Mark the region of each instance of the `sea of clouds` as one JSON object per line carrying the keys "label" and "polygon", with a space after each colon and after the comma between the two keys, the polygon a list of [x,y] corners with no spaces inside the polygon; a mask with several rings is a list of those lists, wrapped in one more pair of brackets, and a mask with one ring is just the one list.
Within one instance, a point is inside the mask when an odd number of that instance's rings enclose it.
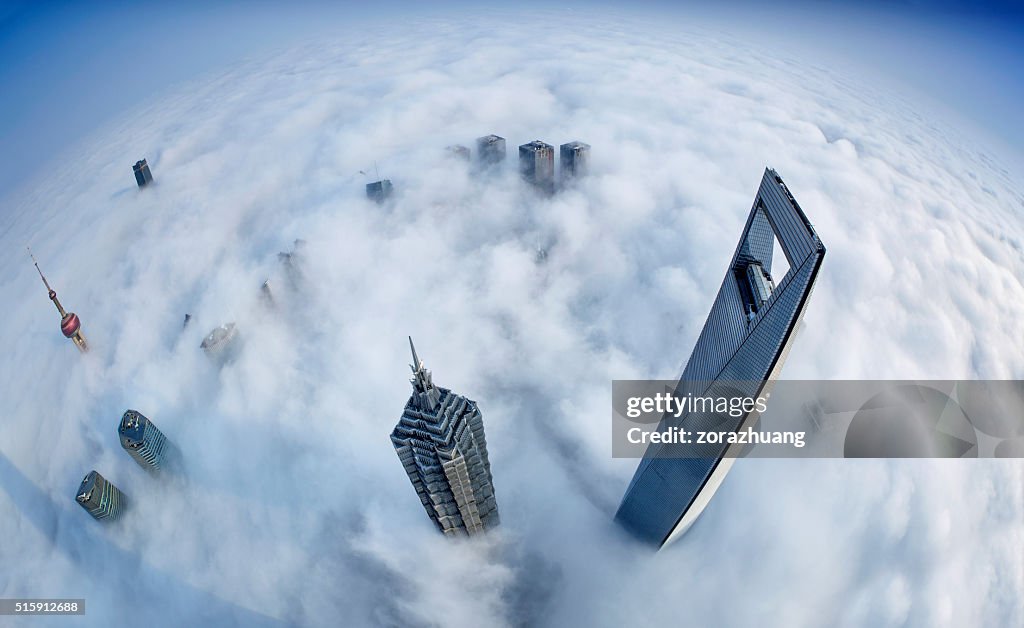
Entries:
{"label": "sea of clouds", "polygon": [[[1020,625],[1024,620],[1022,461],[740,460],[694,529],[657,555],[628,537],[611,519],[637,461],[611,459],[610,379],[674,377],[689,354],[738,239],[765,166],[779,170],[829,250],[783,378],[1024,378],[1024,201],[1019,180],[926,108],[803,59],[782,58],[767,45],[688,28],[672,34],[645,23],[591,18],[574,24],[434,20],[356,32],[232,68],[133,112],[46,168],[52,174],[5,203],[0,230],[4,323],[0,330],[0,597],[85,597],[89,625],[219,625],[552,626],[579,625]],[[483,413],[502,526],[487,537],[455,542],[438,534],[423,511],[388,439],[409,392],[407,334],[438,382],[477,401]],[[539,138],[555,145],[577,139],[592,144],[592,176],[548,199],[525,189],[515,173],[515,146]],[[184,453],[185,473],[151,479],[119,447],[115,428],[126,407],[148,415]],[[72,499],[81,477],[95,467],[133,500],[125,520],[106,527],[91,520]],[[442,150],[492,132],[508,138],[505,170],[484,178]],[[83,357],[59,333],[57,316],[25,252],[29,243],[66,308],[79,314],[93,351]],[[198,348],[206,332],[234,320],[246,344],[237,360],[218,370]],[[292,289],[276,257],[304,238],[303,281]],[[380,207],[364,199],[364,186],[377,172],[395,183],[394,201]],[[129,166],[145,156],[156,185],[137,190]],[[270,277],[277,309],[262,306],[258,287]]]}

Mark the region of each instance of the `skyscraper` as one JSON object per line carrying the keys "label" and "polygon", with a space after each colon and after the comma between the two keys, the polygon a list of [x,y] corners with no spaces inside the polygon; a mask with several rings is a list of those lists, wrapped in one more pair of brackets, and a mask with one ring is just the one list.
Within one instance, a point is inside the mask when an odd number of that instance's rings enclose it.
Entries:
{"label": "skyscraper", "polygon": [[264,306],[271,309],[276,308],[276,303],[269,278],[262,283],[260,290],[261,300]]}
{"label": "skyscraper", "polygon": [[126,506],[126,498],[121,491],[96,471],[92,470],[84,478],[76,494],[76,501],[94,518],[98,520],[115,520],[121,516]]}
{"label": "skyscraper", "polygon": [[392,182],[388,179],[385,179],[366,184],[366,194],[367,198],[376,202],[381,203],[391,196],[393,189]]}
{"label": "skyscraper", "polygon": [[278,259],[282,265],[289,284],[292,289],[300,289],[305,281],[301,267],[304,257],[304,253],[306,241],[302,239],[295,239],[291,252],[282,252],[278,253]]}
{"label": "skyscraper", "polygon": [[72,341],[82,353],[88,352],[88,344],[81,330],[81,323],[79,317],[74,313],[70,312],[66,312],[58,299],[56,293],[49,285],[38,264],[29,249],[30,256],[44,284],[48,291],[48,295],[50,299],[54,304],[61,316],[60,329],[64,336]]}
{"label": "skyscraper", "polygon": [[506,158],[506,145],[505,138],[492,134],[477,139],[477,153],[480,164],[484,166],[491,166],[499,164]]}
{"label": "skyscraper", "polygon": [[464,161],[470,161],[471,156],[471,152],[468,147],[460,145],[451,145],[446,148],[446,150],[449,156]]}
{"label": "skyscraper", "polygon": [[[766,169],[746,225],[706,322],[676,388],[675,395],[742,397],[756,398],[777,375],[792,344],[794,332],[804,312],[826,250],[806,216],[775,170]],[[615,519],[638,537],[660,547],[681,535],[704,509],[735,460],[738,445],[710,445],[695,457],[693,447],[667,444],[650,444],[622,500]],[[666,416],[659,425],[692,431],[737,431],[753,425],[758,416],[754,413],[735,418],[722,413],[692,412],[677,418]],[[772,280],[773,249],[777,242],[789,268],[784,277]]]}
{"label": "skyscraper", "polygon": [[134,164],[133,171],[139,188],[141,188],[152,182],[153,178],[146,159],[142,159]]}
{"label": "skyscraper", "polygon": [[578,141],[574,141],[560,145],[560,166],[563,179],[567,179],[578,178],[586,175],[589,171],[590,149],[590,145]]}
{"label": "skyscraper", "polygon": [[173,447],[160,430],[146,417],[137,411],[129,409],[123,414],[118,430],[120,442],[125,451],[141,466],[149,472],[155,472],[165,467],[172,457]]}
{"label": "skyscraper", "polygon": [[539,189],[549,191],[553,190],[554,182],[554,147],[539,140],[535,140],[519,147],[520,172],[524,179]]}
{"label": "skyscraper", "polygon": [[212,330],[201,343],[201,347],[208,356],[218,364],[224,364],[235,358],[240,349],[241,343],[235,323],[230,322]]}
{"label": "skyscraper", "polygon": [[429,517],[444,535],[476,534],[497,525],[499,521],[481,414],[475,402],[434,385],[430,373],[419,360],[410,337],[409,341],[413,356],[412,377],[413,392],[406,404],[402,417],[391,434],[392,443]]}

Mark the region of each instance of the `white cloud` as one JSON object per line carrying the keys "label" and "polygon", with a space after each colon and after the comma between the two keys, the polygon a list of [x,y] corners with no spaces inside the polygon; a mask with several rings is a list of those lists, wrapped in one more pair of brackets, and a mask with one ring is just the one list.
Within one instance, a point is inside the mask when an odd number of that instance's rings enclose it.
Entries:
{"label": "white cloud", "polygon": [[[609,459],[607,413],[610,378],[675,376],[700,330],[766,163],[780,170],[829,248],[820,280],[784,375],[795,378],[1024,377],[1024,266],[1020,184],[927,113],[803,63],[775,59],[769,49],[696,32],[675,36],[632,22],[615,34],[595,19],[570,30],[535,22],[419,24],[308,46],[196,84],[95,136],[56,178],[29,192],[8,213],[0,259],[6,269],[0,437],[0,563],[0,597],[72,595],[89,599],[88,623],[111,624],[136,607],[155,625],[178,625],[180,617],[253,624],[243,609],[286,621],[333,626],[342,615],[361,625],[620,625],[694,618],[696,623],[1011,625],[1021,620],[1021,462],[742,461],[688,538],[655,557],[629,540],[610,520],[636,462]],[[493,538],[457,544],[434,534],[387,440],[408,393],[405,336],[411,333],[437,382],[477,400],[483,410],[503,527]],[[513,169],[484,182],[442,155],[444,146],[491,132],[508,137],[510,163],[519,144],[539,137],[555,144],[580,138],[594,146],[593,176],[577,190],[542,200],[520,188]],[[164,484],[147,477],[119,449],[114,429],[128,406],[150,416],[186,453],[189,474]],[[76,483],[94,466],[136,501],[131,517],[118,527],[98,527],[71,500]],[[28,241],[68,309],[78,312],[94,351],[83,357],[57,333],[57,318],[22,249]],[[205,332],[234,320],[246,342],[238,361],[217,372],[197,348]],[[307,239],[304,291],[290,291],[274,258],[297,238]],[[363,199],[363,175],[375,165],[397,185],[395,204],[381,208]],[[149,156],[157,185],[136,191],[128,166]],[[275,315],[261,310],[257,288],[270,275],[280,308]]]}

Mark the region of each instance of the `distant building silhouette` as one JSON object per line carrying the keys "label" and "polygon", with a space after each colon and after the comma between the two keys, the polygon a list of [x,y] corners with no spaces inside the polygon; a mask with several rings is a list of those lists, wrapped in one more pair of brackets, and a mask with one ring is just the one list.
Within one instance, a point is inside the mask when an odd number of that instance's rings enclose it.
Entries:
{"label": "distant building silhouette", "polygon": [[388,178],[382,180],[366,184],[366,194],[367,198],[380,204],[390,197],[393,191],[392,183]]}
{"label": "distant building silhouette", "polygon": [[125,451],[141,466],[148,471],[155,472],[165,467],[173,456],[173,447],[160,430],[146,417],[137,411],[128,409],[123,415],[118,430],[120,442]]}
{"label": "distant building silhouette", "polygon": [[142,159],[134,164],[133,170],[137,183],[138,187],[142,188],[149,184],[153,179],[151,172],[146,159]]}
{"label": "distant building silhouette", "polygon": [[589,173],[590,149],[590,145],[578,141],[574,141],[560,145],[560,165],[562,178],[567,180],[584,176]]}
{"label": "distant building silhouette", "polygon": [[499,136],[491,134],[477,139],[477,149],[478,159],[481,165],[486,166],[490,166],[497,165],[506,159],[506,144],[505,139]]}
{"label": "distant building silhouette", "polygon": [[293,244],[293,248],[291,252],[282,252],[278,253],[278,258],[283,268],[289,284],[292,289],[299,289],[305,280],[300,265],[303,260],[306,241],[301,239],[296,239]]}
{"label": "distant building silhouette", "polygon": [[217,363],[223,364],[233,359],[237,354],[240,348],[240,340],[235,323],[229,322],[211,331],[201,343],[201,347],[207,355]]}
{"label": "distant building silhouette", "polygon": [[126,506],[126,498],[120,490],[96,471],[92,469],[84,478],[76,494],[76,501],[94,518],[98,520],[115,520],[121,516]]}
{"label": "distant building silhouette", "polygon": [[468,147],[460,145],[452,145],[445,148],[449,156],[469,162],[471,158],[471,152]]}
{"label": "distant building silhouette", "polygon": [[553,190],[554,182],[554,147],[539,140],[535,140],[519,147],[520,171],[524,179],[538,188],[548,191]]}
{"label": "distant building silhouette", "polygon": [[260,291],[262,304],[268,308],[274,308],[276,304],[272,289],[271,290],[270,280],[268,279],[263,282]]}
{"label": "distant building silhouette", "polygon": [[81,330],[81,322],[78,316],[74,313],[70,312],[66,312],[57,297],[57,293],[50,287],[38,264],[29,249],[30,256],[44,284],[48,291],[48,295],[50,299],[54,304],[61,316],[60,328],[63,335],[72,341],[82,353],[88,352],[88,344]]}
{"label": "distant building silhouette", "polygon": [[481,414],[475,402],[433,384],[430,372],[419,359],[410,338],[409,342],[413,357],[413,393],[407,402],[402,416],[391,435],[393,445],[428,515],[444,535],[475,534],[497,525],[499,521]]}

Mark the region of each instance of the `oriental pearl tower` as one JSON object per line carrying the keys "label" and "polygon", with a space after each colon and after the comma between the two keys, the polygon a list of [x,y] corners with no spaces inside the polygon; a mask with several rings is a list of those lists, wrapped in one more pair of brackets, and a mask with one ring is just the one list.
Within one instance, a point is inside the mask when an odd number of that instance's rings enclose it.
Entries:
{"label": "oriental pearl tower", "polygon": [[48,296],[58,310],[61,316],[60,328],[64,336],[72,341],[82,353],[88,352],[88,345],[84,336],[81,331],[81,323],[79,317],[74,313],[65,311],[58,299],[56,293],[49,285],[30,249],[29,250],[30,256],[42,280],[48,291]]}

